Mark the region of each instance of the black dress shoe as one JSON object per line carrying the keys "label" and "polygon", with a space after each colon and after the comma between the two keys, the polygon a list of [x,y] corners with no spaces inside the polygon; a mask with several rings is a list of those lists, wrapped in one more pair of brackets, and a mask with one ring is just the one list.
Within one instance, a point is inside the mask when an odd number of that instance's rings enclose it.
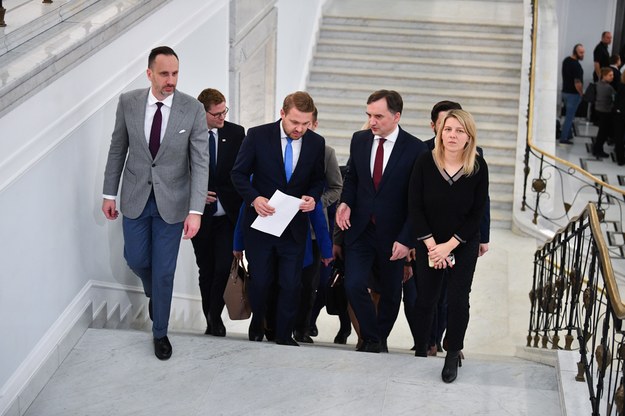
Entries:
{"label": "black dress shoe", "polygon": [[380,351],[380,343],[379,341],[375,341],[365,340],[362,344],[362,345],[356,350],[360,352],[379,353]]}
{"label": "black dress shoe", "polygon": [[153,315],[152,300],[153,299],[149,298],[148,309],[149,317],[153,322]]}
{"label": "black dress shoe", "polygon": [[226,329],[221,319],[217,320],[212,320],[210,324],[211,331],[211,335],[221,337],[225,337],[226,333]]}
{"label": "black dress shoe", "polygon": [[207,326],[205,331],[204,334],[206,335],[210,335],[212,334],[212,330],[210,322],[207,322]]}
{"label": "black dress shoe", "polygon": [[250,329],[248,332],[248,337],[250,341],[262,342],[263,340],[264,335],[261,333],[256,333],[254,332]]}
{"label": "black dress shoe", "polygon": [[264,336],[263,329],[262,321],[258,322],[252,318],[248,331],[248,336],[250,341],[262,342]]}
{"label": "black dress shoe", "polygon": [[444,366],[441,374],[442,380],[446,383],[451,383],[457,378],[458,368],[461,364],[460,351],[448,351],[446,356]]}
{"label": "black dress shoe", "polygon": [[297,331],[294,331],[294,338],[297,342],[313,344],[314,342],[313,340],[308,334]]}
{"label": "black dress shoe", "polygon": [[172,353],[172,347],[169,341],[167,336],[159,338],[154,338],[154,349],[156,357],[161,360],[167,360],[171,357]]}
{"label": "black dress shoe", "polygon": [[267,341],[272,342],[276,340],[275,330],[269,328],[265,328],[264,330],[264,334],[267,340]]}
{"label": "black dress shoe", "polygon": [[340,344],[345,345],[349,336],[351,333],[351,331],[347,332],[343,332],[339,331],[335,337],[333,342],[336,344]]}
{"label": "black dress shoe", "polygon": [[280,345],[295,346],[299,346],[299,345],[293,338],[289,337],[290,338],[282,339],[278,339],[276,340],[276,344]]}
{"label": "black dress shoe", "polygon": [[601,150],[596,150],[592,152],[593,156],[600,158],[607,158],[610,156],[605,151]]}
{"label": "black dress shoe", "polygon": [[317,337],[318,335],[318,329],[316,325],[312,325],[309,330],[309,335],[312,337]]}
{"label": "black dress shoe", "polygon": [[382,340],[380,343],[380,352],[384,353],[388,353],[389,351],[388,352],[387,340]]}
{"label": "black dress shoe", "polygon": [[415,345],[415,356],[418,357],[427,357],[427,351],[428,349],[427,344],[417,344],[419,345]]}

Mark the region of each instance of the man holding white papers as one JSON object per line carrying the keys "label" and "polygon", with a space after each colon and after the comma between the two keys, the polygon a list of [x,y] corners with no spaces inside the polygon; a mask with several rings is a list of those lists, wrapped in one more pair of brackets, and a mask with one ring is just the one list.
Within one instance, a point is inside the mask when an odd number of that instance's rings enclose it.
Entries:
{"label": "man holding white papers", "polygon": [[[323,191],[324,179],[324,159],[325,139],[309,129],[315,107],[312,99],[306,92],[296,92],[286,97],[280,112],[281,118],[276,122],[251,128],[241,147],[231,175],[234,184],[247,206],[243,226],[244,240],[251,278],[247,288],[253,315],[248,334],[251,341],[262,341],[268,291],[274,278],[278,279],[279,292],[276,317],[276,343],[283,345],[298,345],[292,337],[294,321],[297,310],[301,280],[301,274],[307,233],[309,225],[306,213],[313,210]],[[258,216],[264,217],[274,215],[276,208],[268,202],[276,191],[301,199],[300,210],[279,237],[254,229],[251,225]]]}

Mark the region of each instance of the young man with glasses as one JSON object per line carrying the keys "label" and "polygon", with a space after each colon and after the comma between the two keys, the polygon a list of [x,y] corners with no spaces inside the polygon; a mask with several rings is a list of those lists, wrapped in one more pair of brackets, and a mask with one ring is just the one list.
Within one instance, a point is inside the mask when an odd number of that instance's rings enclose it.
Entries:
{"label": "young man with glasses", "polygon": [[223,337],[227,333],[221,317],[224,305],[223,296],[233,258],[232,247],[234,229],[242,200],[232,184],[230,173],[245,135],[245,129],[241,126],[224,120],[229,110],[224,96],[219,90],[208,88],[201,92],[198,99],[204,106],[209,134],[208,132],[210,162],[209,167],[208,192],[200,229],[192,241],[199,270],[199,284],[202,300],[203,312],[207,321],[206,334]]}

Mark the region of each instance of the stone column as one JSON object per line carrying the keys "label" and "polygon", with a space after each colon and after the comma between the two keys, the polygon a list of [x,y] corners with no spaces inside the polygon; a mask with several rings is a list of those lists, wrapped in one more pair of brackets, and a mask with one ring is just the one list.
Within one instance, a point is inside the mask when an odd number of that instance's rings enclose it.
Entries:
{"label": "stone column", "polygon": [[275,5],[276,0],[230,0],[230,40],[229,105],[231,109],[231,120],[247,128],[274,121],[275,95],[277,20],[277,9]]}

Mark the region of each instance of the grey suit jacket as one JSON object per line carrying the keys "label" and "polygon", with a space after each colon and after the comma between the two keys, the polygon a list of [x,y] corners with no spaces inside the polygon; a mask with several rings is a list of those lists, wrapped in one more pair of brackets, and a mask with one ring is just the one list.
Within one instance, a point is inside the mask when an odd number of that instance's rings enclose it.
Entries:
{"label": "grey suit jacket", "polygon": [[104,176],[103,194],[108,195],[117,195],[121,175],[123,169],[123,180],[121,192],[120,209],[125,217],[135,219],[141,214],[153,188],[159,214],[168,223],[183,222],[190,210],[202,213],[205,207],[208,179],[208,134],[204,109],[199,101],[179,91],[175,91],[168,123],[156,158],[152,159],[144,129],[146,105],[150,88],[126,92],[120,96],[116,116],[116,120]]}
{"label": "grey suit jacket", "polygon": [[335,153],[334,149],[326,144],[325,149],[325,176],[326,184],[325,189],[321,197],[321,200],[324,208],[326,208],[339,200],[343,184],[341,173]]}

